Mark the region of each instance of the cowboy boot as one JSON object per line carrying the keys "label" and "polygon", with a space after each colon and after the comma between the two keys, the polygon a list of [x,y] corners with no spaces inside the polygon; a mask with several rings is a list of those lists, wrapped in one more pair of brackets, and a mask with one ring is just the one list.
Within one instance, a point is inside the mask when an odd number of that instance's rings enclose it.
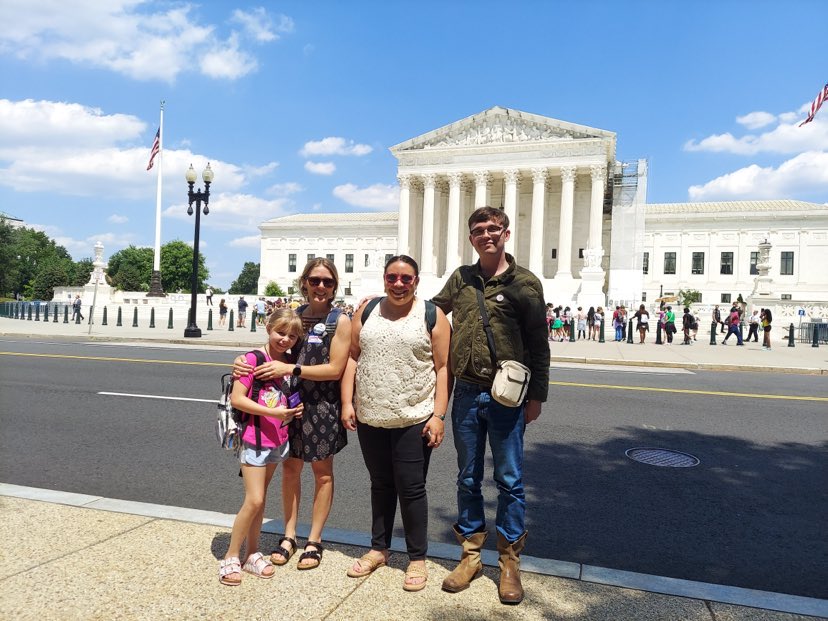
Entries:
{"label": "cowboy boot", "polygon": [[448,592],[455,593],[465,590],[470,586],[471,581],[480,576],[484,570],[480,557],[480,552],[488,536],[488,532],[484,531],[466,537],[461,534],[455,525],[453,531],[458,541],[463,547],[459,565],[443,580],[442,589]]}
{"label": "cowboy boot", "polygon": [[524,547],[527,534],[526,531],[516,542],[510,543],[498,531],[498,539],[497,544],[499,555],[499,564],[501,572],[499,587],[499,596],[502,604],[519,604],[524,597],[524,592],[520,578],[520,561],[519,556]]}

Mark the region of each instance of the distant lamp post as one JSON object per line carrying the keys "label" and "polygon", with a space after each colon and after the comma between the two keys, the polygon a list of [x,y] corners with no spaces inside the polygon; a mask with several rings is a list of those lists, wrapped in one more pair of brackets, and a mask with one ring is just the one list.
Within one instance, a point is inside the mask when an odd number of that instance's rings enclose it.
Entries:
{"label": "distant lamp post", "polygon": [[189,204],[188,209],[188,215],[193,215],[193,202],[196,206],[195,213],[195,228],[193,250],[193,260],[191,282],[191,302],[188,323],[184,333],[184,337],[201,337],[202,334],[196,323],[198,272],[199,242],[201,205],[203,201],[203,212],[205,216],[209,213],[208,203],[209,203],[210,188],[214,175],[209,162],[202,174],[205,190],[194,191],[194,185],[198,175],[191,164],[185,176],[189,186],[188,195]]}

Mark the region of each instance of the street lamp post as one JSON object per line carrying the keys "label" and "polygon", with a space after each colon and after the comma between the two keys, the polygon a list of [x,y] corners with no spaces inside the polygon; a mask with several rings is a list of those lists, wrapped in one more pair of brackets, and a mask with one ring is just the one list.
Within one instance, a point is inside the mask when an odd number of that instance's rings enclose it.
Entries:
{"label": "street lamp post", "polygon": [[195,216],[195,228],[193,250],[193,259],[191,283],[191,301],[188,325],[184,333],[184,337],[201,337],[202,334],[196,323],[198,272],[199,242],[201,205],[203,201],[203,212],[205,216],[209,213],[208,203],[209,203],[210,188],[214,175],[208,163],[202,174],[205,190],[194,191],[194,184],[197,178],[197,174],[192,165],[188,169],[185,176],[189,186],[188,197],[189,202],[188,215],[193,215],[193,203],[196,203]]}

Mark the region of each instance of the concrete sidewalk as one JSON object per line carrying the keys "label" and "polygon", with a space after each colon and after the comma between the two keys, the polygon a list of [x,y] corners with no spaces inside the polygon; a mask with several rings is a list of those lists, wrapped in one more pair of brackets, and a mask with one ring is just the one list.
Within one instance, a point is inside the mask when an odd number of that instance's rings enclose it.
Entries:
{"label": "concrete sidewalk", "polygon": [[[813,347],[808,343],[795,343],[795,347],[789,347],[781,329],[774,328],[771,351],[763,351],[760,343],[750,342],[739,348],[732,336],[726,346],[721,345],[723,335],[717,334],[717,346],[709,345],[709,335],[699,334],[697,342],[689,346],[680,345],[680,337],[671,345],[654,345],[654,335],[649,335],[645,345],[612,342],[600,343],[596,341],[550,342],[551,360],[557,362],[604,364],[623,364],[637,366],[665,366],[692,369],[746,371],[828,375],[828,346]],[[149,328],[149,318],[141,316],[138,327],[132,327],[131,319],[119,327],[110,320],[108,326],[69,323],[34,321],[0,317],[0,335],[23,335],[35,338],[66,337],[80,340],[154,342],[191,345],[203,347],[222,346],[242,349],[261,345],[266,339],[264,329],[259,326],[255,332],[251,332],[249,319],[247,328],[229,331],[226,326],[208,331],[206,318],[199,322],[202,332],[202,338],[184,338],[185,323],[179,320],[172,329],[168,329],[166,320],[156,322],[156,328]]]}
{"label": "concrete sidewalk", "polygon": [[[732,605],[705,598],[673,596],[601,584],[601,572],[583,566],[580,574],[567,579],[530,570],[534,559],[524,556],[523,580],[527,595],[520,606],[502,606],[497,599],[498,569],[491,567],[466,592],[451,595],[438,587],[455,563],[430,554],[428,587],[417,594],[402,591],[406,555],[395,552],[389,565],[362,579],[347,578],[346,571],[352,560],[367,551],[365,547],[334,543],[337,533],[332,532],[319,569],[297,572],[294,561],[277,569],[274,580],[261,580],[244,573],[241,587],[225,587],[218,582],[217,569],[229,540],[229,525],[233,516],[0,484],[0,534],[7,543],[0,555],[0,608],[7,619],[315,619],[372,621],[390,619],[503,620],[566,619],[614,620],[787,621],[828,614],[828,601],[758,592],[652,577],[669,590],[696,584],[700,593],[736,595],[759,607]],[[278,542],[275,534],[264,534],[261,547],[268,551]],[[459,554],[459,547],[441,545],[438,554]],[[268,522],[265,529],[276,533],[280,524]],[[788,609],[797,613],[776,612],[760,606]]]}

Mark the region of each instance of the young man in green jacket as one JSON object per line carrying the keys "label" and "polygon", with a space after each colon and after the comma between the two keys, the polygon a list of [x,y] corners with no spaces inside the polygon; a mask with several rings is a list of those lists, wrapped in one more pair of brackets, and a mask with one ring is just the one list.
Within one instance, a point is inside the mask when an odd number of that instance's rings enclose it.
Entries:
{"label": "young man in green jacket", "polygon": [[[456,269],[433,300],[446,314],[452,313],[453,333],[450,350],[450,368],[455,380],[451,418],[458,463],[458,518],[453,531],[464,549],[459,566],[443,581],[443,589],[450,592],[462,591],[483,572],[479,554],[487,535],[481,488],[487,436],[492,449],[495,480],[499,490],[496,523],[501,572],[499,594],[501,602],[515,604],[521,602],[524,594],[520,579],[519,557],[526,540],[523,474],[523,437],[526,425],[539,417],[542,404],[547,398],[550,361],[544,298],[540,280],[528,270],[517,265],[513,257],[504,251],[510,235],[509,220],[504,211],[490,207],[480,207],[468,219],[471,243],[479,257],[479,262]],[[490,391],[497,364],[490,352],[478,304],[477,290],[482,291],[499,361],[514,360],[524,363],[531,371],[526,401],[518,407],[509,408],[493,400]]]}

